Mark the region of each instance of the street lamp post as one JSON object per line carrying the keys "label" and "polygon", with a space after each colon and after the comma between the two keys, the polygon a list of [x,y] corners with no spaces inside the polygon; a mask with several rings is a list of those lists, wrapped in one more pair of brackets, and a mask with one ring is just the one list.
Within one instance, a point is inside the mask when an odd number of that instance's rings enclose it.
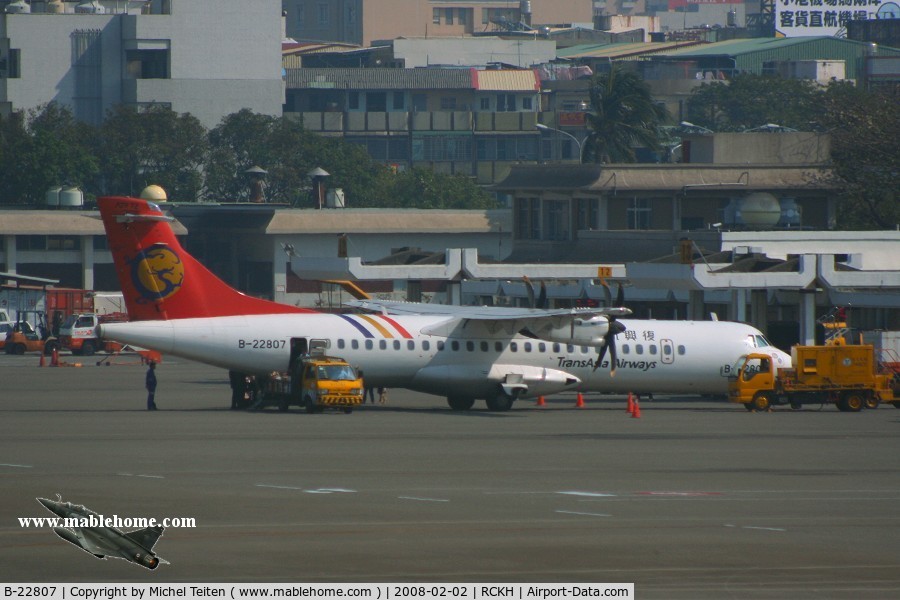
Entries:
{"label": "street lamp post", "polygon": [[583,161],[584,143],[589,136],[585,136],[583,140],[579,141],[575,136],[568,132],[538,123],[534,126],[542,132],[549,131],[560,133],[572,139],[577,145],[579,152],[579,162],[582,163]]}

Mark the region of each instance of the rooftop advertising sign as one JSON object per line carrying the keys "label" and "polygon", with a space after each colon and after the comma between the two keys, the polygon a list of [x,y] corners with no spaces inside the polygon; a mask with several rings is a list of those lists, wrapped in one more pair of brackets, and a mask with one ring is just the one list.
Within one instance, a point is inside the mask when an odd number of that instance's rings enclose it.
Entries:
{"label": "rooftop advertising sign", "polygon": [[882,0],[776,0],[776,30],[786,37],[819,36],[836,36],[842,33],[850,20],[864,20],[878,18],[882,4],[893,4]]}

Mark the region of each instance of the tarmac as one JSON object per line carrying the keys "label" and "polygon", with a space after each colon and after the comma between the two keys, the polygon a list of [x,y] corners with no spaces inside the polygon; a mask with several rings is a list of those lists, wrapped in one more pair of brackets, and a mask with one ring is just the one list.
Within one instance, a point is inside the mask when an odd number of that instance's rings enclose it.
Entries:
{"label": "tarmac", "polygon": [[[38,368],[38,355],[0,357],[0,580],[7,582],[606,582],[635,582],[636,598],[900,598],[900,411],[889,407],[844,414],[832,406],[754,413],[721,400],[669,397],[642,400],[639,420],[627,415],[625,397],[589,394],[579,409],[573,394],[550,397],[543,408],[522,400],[508,413],[487,413],[482,402],[466,414],[449,411],[443,398],[390,389],[386,405],[368,405],[349,414],[229,410],[230,394],[225,371],[169,357],[158,367],[157,412],[145,411],[144,371],[133,356],[116,358],[125,365],[96,366],[98,358],[62,357],[63,362],[81,361],[82,368]],[[50,529],[21,528],[18,518],[52,516],[34,498],[57,495],[109,517],[194,518],[196,528],[168,528],[154,550],[171,563],[151,572],[121,560],[98,560],[58,538]]]}

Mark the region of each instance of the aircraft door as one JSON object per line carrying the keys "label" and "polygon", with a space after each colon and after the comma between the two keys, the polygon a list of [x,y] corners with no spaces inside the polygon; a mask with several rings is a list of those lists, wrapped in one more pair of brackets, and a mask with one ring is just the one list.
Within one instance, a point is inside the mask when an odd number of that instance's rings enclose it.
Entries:
{"label": "aircraft door", "polygon": [[290,354],[289,365],[293,365],[298,357],[308,354],[309,350],[308,338],[291,338],[290,343]]}
{"label": "aircraft door", "polygon": [[662,364],[671,364],[674,362],[675,354],[675,349],[673,341],[669,339],[660,339],[661,360]]}

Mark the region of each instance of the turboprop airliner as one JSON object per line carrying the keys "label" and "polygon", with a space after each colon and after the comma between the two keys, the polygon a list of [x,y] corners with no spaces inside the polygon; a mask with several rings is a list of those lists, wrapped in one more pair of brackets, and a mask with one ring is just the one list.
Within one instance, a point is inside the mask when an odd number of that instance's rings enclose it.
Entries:
{"label": "turboprop airliner", "polygon": [[406,389],[443,396],[453,410],[468,410],[481,398],[491,411],[509,410],[516,399],[549,395],[565,391],[694,394],[726,394],[727,378],[739,358],[751,351],[769,353],[777,365],[790,366],[790,356],[771,346],[759,330],[744,324],[719,321],[676,321],[624,319],[632,312],[622,307],[587,309],[530,309],[461,307],[371,302],[363,307],[375,311],[368,314],[329,314],[243,295],[214,275],[182,248],[168,223],[171,219],[153,202],[125,197],[103,197],[98,202],[130,321],[99,326],[100,337],[214,365],[235,372],[265,377],[274,372],[294,372],[302,355],[317,351],[341,357],[363,370],[367,385]]}

